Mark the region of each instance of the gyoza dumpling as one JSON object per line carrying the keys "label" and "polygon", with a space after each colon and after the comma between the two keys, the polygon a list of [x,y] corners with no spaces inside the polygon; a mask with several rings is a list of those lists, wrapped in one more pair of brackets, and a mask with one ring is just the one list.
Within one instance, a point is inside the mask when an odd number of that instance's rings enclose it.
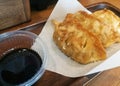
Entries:
{"label": "gyoza dumpling", "polygon": [[114,44],[116,42],[120,42],[120,18],[114,13],[110,10],[106,9],[102,9],[104,10],[99,10],[94,12],[92,15],[96,17],[100,20],[106,24],[108,24],[111,28],[112,32],[113,30],[112,37],[114,41]]}
{"label": "gyoza dumpling", "polygon": [[98,18],[94,16],[92,15],[94,14],[89,14],[83,11],[78,11],[80,12],[77,12],[73,14],[67,14],[67,16],[64,22],[67,21],[71,21],[80,23],[82,26],[84,28],[88,30],[98,37],[101,41],[104,47],[106,48],[110,46],[117,41],[116,40],[115,38],[117,37],[114,35],[114,30],[113,29],[110,25],[105,23]]}
{"label": "gyoza dumpling", "polygon": [[69,57],[70,57],[76,61],[80,63],[85,64],[97,61],[106,59],[106,52],[100,40],[93,34],[87,30],[88,29],[83,28],[81,24],[73,21],[65,21],[61,23],[57,22],[58,21],[53,21],[53,22],[55,26],[55,30],[53,34],[53,39],[54,41],[61,51]]}

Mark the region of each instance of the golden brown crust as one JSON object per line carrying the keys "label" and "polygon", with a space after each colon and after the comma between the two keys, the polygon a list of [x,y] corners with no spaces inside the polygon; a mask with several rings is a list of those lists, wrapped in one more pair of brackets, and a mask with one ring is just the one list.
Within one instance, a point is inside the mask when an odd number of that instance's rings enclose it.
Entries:
{"label": "golden brown crust", "polygon": [[89,14],[83,11],[75,12],[77,13],[71,14],[72,13],[67,14],[63,22],[61,22],[61,23],[54,20],[53,23],[55,27],[55,30],[53,35],[53,39],[60,50],[68,56],[75,60],[76,61],[83,64],[91,63],[92,62],[106,59],[106,53],[105,48],[106,48],[112,45],[113,43],[120,42],[120,18],[113,13],[112,11],[105,9],[103,10],[97,11],[92,14]]}
{"label": "golden brown crust", "polygon": [[65,20],[64,21],[64,22],[69,20],[70,22],[70,20],[75,22],[79,22],[83,27],[87,29],[94,34],[101,40],[103,45],[105,48],[108,47],[114,43],[115,43],[115,40],[113,38],[114,31],[113,31],[111,26],[105,23],[96,17],[87,13],[83,11],[80,11],[74,14],[68,14]]}
{"label": "golden brown crust", "polygon": [[68,56],[75,60],[76,61],[80,63],[85,64],[100,60],[102,60],[106,58],[106,52],[100,40],[93,34],[87,30],[82,27],[82,25],[76,22],[72,21],[68,21],[61,23],[56,22],[58,21],[54,21],[55,27],[56,27],[55,31],[53,35],[53,38],[56,44],[60,49],[63,52]]}
{"label": "golden brown crust", "polygon": [[106,9],[102,9],[104,10],[100,10],[93,13],[92,15],[96,17],[100,20],[106,24],[107,24],[111,27],[111,31],[113,31],[112,35],[111,33],[111,39],[115,42],[113,43],[118,42],[120,42],[120,18],[114,13],[110,10]]}

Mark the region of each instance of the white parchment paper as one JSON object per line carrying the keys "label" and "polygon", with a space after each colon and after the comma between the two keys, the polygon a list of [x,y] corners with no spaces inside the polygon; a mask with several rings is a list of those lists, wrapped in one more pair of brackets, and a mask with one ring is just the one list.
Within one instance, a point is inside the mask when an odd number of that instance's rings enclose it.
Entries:
{"label": "white parchment paper", "polygon": [[[74,13],[80,10],[82,10],[86,11],[90,13],[90,12],[85,9],[77,0],[58,0],[58,2],[55,7],[49,18],[41,32],[38,37],[40,37],[44,42],[47,48],[48,59],[47,63],[46,70],[52,71],[63,75],[65,76],[72,77],[78,77],[89,74],[101,71],[115,67],[120,65],[120,51],[118,52],[117,51],[120,49],[120,44],[116,44],[112,46],[108,49],[107,50],[108,57],[105,61],[92,63],[91,64],[83,65],[76,62],[72,60],[60,51],[56,45],[55,44],[53,40],[53,36],[54,28],[51,21],[53,19],[60,21],[62,21],[65,17],[67,13]],[[33,48],[35,47],[39,47],[36,45],[38,45],[36,42],[33,46]],[[115,54],[114,54],[116,51],[117,53]],[[35,40],[40,40],[38,39],[37,39]]]}

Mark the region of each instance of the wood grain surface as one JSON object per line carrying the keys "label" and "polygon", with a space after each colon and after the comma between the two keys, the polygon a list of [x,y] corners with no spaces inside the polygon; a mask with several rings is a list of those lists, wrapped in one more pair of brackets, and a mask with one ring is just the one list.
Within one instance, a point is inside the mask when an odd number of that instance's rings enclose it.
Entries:
{"label": "wood grain surface", "polygon": [[120,9],[120,0],[79,0],[85,7],[99,3],[108,3]]}
{"label": "wood grain surface", "polygon": [[30,30],[32,30],[34,33],[39,34],[46,21],[51,13],[54,7],[54,5],[49,6],[47,9],[40,11],[34,11],[36,10],[31,11],[30,15],[31,13],[30,21],[28,21],[24,23],[9,27],[5,29],[0,30],[0,34],[3,33],[10,31],[17,30],[25,29]]}
{"label": "wood grain surface", "polygon": [[24,22],[30,20],[30,11],[29,4],[29,0],[0,0],[0,30],[3,29],[7,28],[11,26],[15,26],[16,25]]}
{"label": "wood grain surface", "polygon": [[105,71],[100,74],[96,77],[87,82],[84,86],[120,86],[120,67],[116,67],[118,68],[114,68],[110,70]]}

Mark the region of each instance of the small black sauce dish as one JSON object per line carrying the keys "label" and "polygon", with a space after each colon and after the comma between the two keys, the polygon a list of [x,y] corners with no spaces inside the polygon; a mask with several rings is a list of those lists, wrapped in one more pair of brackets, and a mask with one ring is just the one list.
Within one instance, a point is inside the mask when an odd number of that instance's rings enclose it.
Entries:
{"label": "small black sauce dish", "polygon": [[[46,59],[47,57],[45,49],[45,45],[44,44],[40,38],[39,37],[37,41],[36,39],[36,35],[30,32],[24,31],[12,31],[14,32],[10,32],[3,34],[0,35],[0,43],[0,86],[30,86],[34,84],[37,80],[41,78],[44,73],[45,69]],[[37,44],[38,45],[34,46],[34,41],[36,45]],[[4,45],[5,44],[7,45]]]}

